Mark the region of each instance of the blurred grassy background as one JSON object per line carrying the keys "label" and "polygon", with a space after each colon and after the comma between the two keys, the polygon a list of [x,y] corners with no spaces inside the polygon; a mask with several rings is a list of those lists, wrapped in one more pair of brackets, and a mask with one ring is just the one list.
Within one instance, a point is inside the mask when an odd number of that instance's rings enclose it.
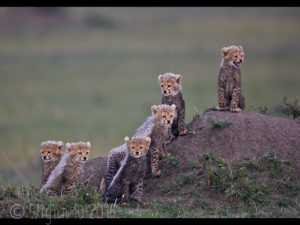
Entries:
{"label": "blurred grassy background", "polygon": [[283,96],[293,99],[300,98],[300,55],[300,8],[257,8],[253,7],[245,8],[165,7],[133,8],[129,7],[93,8],[69,7],[71,8],[0,8],[0,142],[1,146],[0,169],[0,183],[14,185],[30,183],[38,185],[41,179],[41,161],[39,155],[40,142],[47,140],[61,140],[65,142],[92,141],[92,157],[107,155],[111,148],[121,145],[125,136],[131,136],[150,114],[151,104],[161,104],[161,96],[156,77],[165,71],[183,74],[183,94],[186,101],[186,123],[190,121],[194,114],[193,105],[202,113],[207,106],[217,106],[217,78],[221,58],[220,51],[221,47],[231,45],[243,45],[245,50],[245,62],[242,67],[242,87],[246,101],[248,111],[265,104],[271,107],[282,103]]}

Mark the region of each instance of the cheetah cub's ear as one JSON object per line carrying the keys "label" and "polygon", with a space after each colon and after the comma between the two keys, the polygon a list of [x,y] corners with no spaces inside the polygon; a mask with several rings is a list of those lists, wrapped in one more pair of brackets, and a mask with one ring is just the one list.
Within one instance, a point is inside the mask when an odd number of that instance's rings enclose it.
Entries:
{"label": "cheetah cub's ear", "polygon": [[151,142],[151,138],[150,137],[146,137],[145,139],[147,143],[148,146],[150,146]]}
{"label": "cheetah cub's ear", "polygon": [[177,74],[175,75],[176,81],[178,84],[181,84],[182,76],[183,75]]}
{"label": "cheetah cub's ear", "polygon": [[91,147],[91,143],[90,142],[86,142],[87,149],[88,147],[90,150]]}
{"label": "cheetah cub's ear", "polygon": [[62,141],[58,141],[58,149],[61,150],[62,150],[62,148],[64,144]]}
{"label": "cheetah cub's ear", "polygon": [[157,113],[158,107],[157,105],[152,105],[151,107],[152,115],[155,115]]}
{"label": "cheetah cub's ear", "polygon": [[125,142],[127,143],[130,139],[127,135],[124,139]]}
{"label": "cheetah cub's ear", "polygon": [[163,75],[162,74],[158,76],[158,81],[159,83],[162,79]]}
{"label": "cheetah cub's ear", "polygon": [[58,146],[57,153],[61,152],[64,144],[62,141],[58,141],[57,144]]}
{"label": "cheetah cub's ear", "polygon": [[66,147],[68,153],[69,152],[71,151],[71,144],[70,143],[66,143]]}
{"label": "cheetah cub's ear", "polygon": [[243,47],[242,46],[238,46],[239,49],[243,50]]}
{"label": "cheetah cub's ear", "polygon": [[175,110],[176,110],[176,105],[174,104],[172,104],[171,107],[172,108]]}
{"label": "cheetah cub's ear", "polygon": [[227,47],[223,47],[221,50],[222,57],[225,57],[228,53],[229,48]]}

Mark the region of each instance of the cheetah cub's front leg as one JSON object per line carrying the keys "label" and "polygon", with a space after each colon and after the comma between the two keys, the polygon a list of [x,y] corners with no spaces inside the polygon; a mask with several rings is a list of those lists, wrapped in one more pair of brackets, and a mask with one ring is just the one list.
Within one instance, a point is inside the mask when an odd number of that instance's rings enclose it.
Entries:
{"label": "cheetah cub's front leg", "polygon": [[240,88],[234,88],[233,90],[232,99],[230,105],[230,111],[233,112],[238,112],[242,111],[241,108],[238,107],[238,104],[240,92]]}
{"label": "cheetah cub's front leg", "polygon": [[163,147],[161,153],[162,158],[171,157],[171,153],[167,152],[167,145],[171,143],[175,137],[172,132],[171,129],[168,129],[168,134],[169,136],[167,140],[163,145]]}
{"label": "cheetah cub's front leg", "polygon": [[218,90],[218,103],[219,107],[218,105],[217,110],[222,111],[226,111],[226,104],[225,93],[225,89],[223,87],[219,87]]}
{"label": "cheetah cub's front leg", "polygon": [[129,204],[128,203],[130,193],[129,191],[130,183],[129,179],[125,178],[123,181],[122,196],[122,201],[121,205],[125,206]]}
{"label": "cheetah cub's front leg", "polygon": [[152,158],[151,164],[152,174],[156,176],[160,176],[161,174],[161,170],[158,169],[159,163],[159,152],[161,151],[157,148],[156,148],[152,150],[151,153],[151,160]]}

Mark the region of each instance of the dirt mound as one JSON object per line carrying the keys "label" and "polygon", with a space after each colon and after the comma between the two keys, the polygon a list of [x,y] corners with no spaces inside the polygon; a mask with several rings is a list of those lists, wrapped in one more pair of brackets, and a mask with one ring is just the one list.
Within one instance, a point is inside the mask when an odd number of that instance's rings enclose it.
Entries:
{"label": "dirt mound", "polygon": [[[259,157],[270,150],[274,151],[280,160],[289,161],[294,164],[296,169],[297,179],[300,179],[300,124],[293,120],[287,118],[272,116],[251,112],[243,112],[237,113],[214,111],[208,111],[201,116],[197,116],[186,126],[195,131],[195,135],[181,136],[174,140],[168,147],[168,151],[178,158],[180,163],[184,164],[190,161],[198,158],[205,152],[214,151],[217,157],[223,158],[229,162],[248,160]],[[213,127],[209,120],[221,123],[223,121],[228,123],[224,128],[218,127]]]}
{"label": "dirt mound", "polygon": [[174,176],[184,176],[187,172],[187,165],[193,161],[200,161],[204,153],[214,152],[215,156],[222,159],[225,159],[228,163],[239,162],[239,163],[257,159],[272,150],[280,161],[289,161],[291,166],[295,170],[296,180],[300,181],[300,124],[294,120],[282,117],[272,116],[251,112],[244,112],[236,113],[215,111],[211,110],[206,112],[201,116],[195,116],[193,120],[187,125],[188,128],[194,130],[195,134],[177,137],[172,143],[167,146],[167,150],[172,154],[176,160],[177,166],[171,168],[167,175],[162,178],[151,178],[146,180],[146,188],[150,189],[149,193],[145,193],[146,200],[152,200],[165,195],[155,191],[174,183]]}

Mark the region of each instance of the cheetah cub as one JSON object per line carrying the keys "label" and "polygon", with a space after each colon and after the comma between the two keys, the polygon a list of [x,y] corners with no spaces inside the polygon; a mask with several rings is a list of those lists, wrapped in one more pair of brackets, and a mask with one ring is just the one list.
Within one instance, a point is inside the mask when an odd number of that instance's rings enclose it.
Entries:
{"label": "cheetah cub", "polygon": [[165,144],[175,137],[172,133],[171,128],[173,123],[177,116],[176,108],[176,104],[169,105],[163,104],[158,106],[154,105],[151,108],[152,114],[154,118],[154,124],[153,129],[151,135],[150,156],[150,161],[152,174],[157,176],[161,176],[161,170],[158,170],[159,166],[159,156],[165,157],[165,155],[169,156],[171,155],[165,152]]}
{"label": "cheetah cub", "polygon": [[64,168],[62,179],[62,190],[63,194],[68,194],[72,193],[74,188],[75,182],[80,181],[80,177],[82,173],[82,169],[83,165],[88,159],[91,147],[91,146],[90,142],[79,142],[75,143],[67,143],[66,146],[68,157],[66,163],[67,163],[65,167]]}
{"label": "cheetah cub", "polygon": [[[115,176],[115,175],[119,170],[121,166],[124,166],[124,160],[127,153],[128,152],[126,144],[124,144],[120,146],[112,149],[109,154],[107,161],[107,165],[104,182],[102,186],[105,186],[105,191],[106,193],[107,189],[110,185]],[[141,138],[143,139],[151,135],[154,125],[154,117],[155,116],[151,115],[146,120],[136,131],[136,132],[133,136],[133,138]]]}
{"label": "cheetah cub", "polygon": [[132,195],[140,204],[146,204],[143,199],[143,185],[144,179],[146,175],[147,169],[147,162],[146,155],[148,151],[151,141],[151,137],[141,138],[134,138],[125,137],[124,141],[126,146],[127,152],[121,167],[120,167],[113,180],[108,188],[106,196],[107,202],[117,202],[121,200],[123,205],[127,204],[130,196]]}
{"label": "cheetah cub", "polygon": [[185,127],[185,122],[184,124],[185,116],[185,102],[183,98],[181,89],[182,89],[181,83],[182,79],[182,75],[178,74],[174,74],[169,72],[170,73],[165,73],[158,76],[158,81],[161,89],[162,95],[162,104],[165,104],[170,105],[174,104],[176,105],[177,117],[174,121],[172,125],[172,133],[176,136],[180,135],[184,135],[188,133],[188,131]]}
{"label": "cheetah cub", "polygon": [[245,100],[241,92],[241,72],[240,68],[242,63],[244,60],[244,51],[242,46],[230,46],[228,47],[224,47],[221,49],[222,59],[218,79],[218,105],[217,109],[221,111],[229,110],[232,112],[239,112],[245,109]]}
{"label": "cheetah cub", "polygon": [[41,145],[40,154],[43,161],[42,178],[41,184],[40,187],[41,188],[44,186],[48,179],[50,175],[50,174],[58,164],[60,161],[63,153],[62,148],[64,143],[61,141],[55,142],[57,141],[45,141],[47,142],[42,142]]}

